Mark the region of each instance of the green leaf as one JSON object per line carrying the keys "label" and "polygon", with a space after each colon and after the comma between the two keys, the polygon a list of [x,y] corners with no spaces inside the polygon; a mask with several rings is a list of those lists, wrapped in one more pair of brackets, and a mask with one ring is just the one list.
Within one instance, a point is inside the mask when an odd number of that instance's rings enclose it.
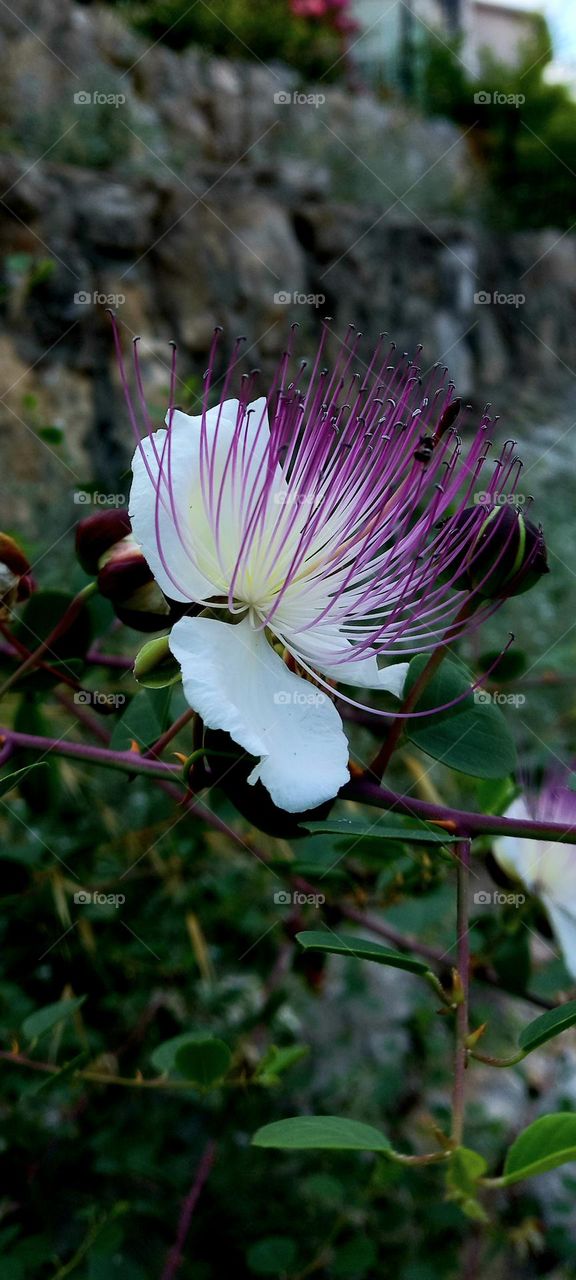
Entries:
{"label": "green leaf", "polygon": [[169,636],[165,635],[151,640],[144,644],[136,656],[134,667],[134,675],[139,684],[150,689],[159,689],[167,687],[179,682],[182,678],[180,666],[169,649]]}
{"label": "green leaf", "polygon": [[487,1169],[487,1163],[483,1156],[471,1149],[460,1147],[452,1151],[446,1177],[447,1198],[457,1203],[467,1218],[484,1224],[489,1221],[485,1211],[478,1199],[479,1181]]}
{"label": "green leaf", "polygon": [[474,1193],[477,1188],[478,1181],[486,1171],[487,1163],[484,1157],[477,1152],[469,1148],[459,1147],[452,1152],[447,1173],[447,1184],[452,1191],[469,1195]]}
{"label": "green leaf", "polygon": [[280,1048],[271,1044],[255,1070],[254,1077],[260,1084],[267,1085],[276,1084],[279,1080],[281,1075],[308,1055],[309,1050],[307,1045],[293,1045]]}
{"label": "green leaf", "polygon": [[54,425],[47,425],[39,428],[37,434],[46,444],[58,446],[61,445],[64,439],[64,432],[61,427]]}
{"label": "green leaf", "polygon": [[508,1152],[505,1164],[503,1177],[498,1180],[499,1185],[509,1185],[547,1171],[576,1160],[576,1113],[564,1112],[541,1117],[520,1134]]}
{"label": "green leaf", "polygon": [[205,1088],[210,1086],[225,1076],[229,1068],[231,1059],[231,1051],[223,1041],[213,1038],[208,1038],[202,1041],[191,1041],[179,1047],[175,1056],[175,1068],[185,1078]]}
{"label": "green leaf", "polygon": [[22,1024],[22,1031],[29,1040],[34,1040],[69,1017],[79,1009],[84,1003],[86,996],[82,996],[68,999],[48,1005],[28,1016]]}
{"label": "green leaf", "polygon": [[155,1070],[164,1075],[177,1075],[196,1082],[204,1087],[214,1080],[221,1077],[228,1070],[231,1054],[227,1045],[222,1041],[214,1038],[204,1031],[184,1033],[164,1042],[155,1049],[151,1056],[151,1062]]}
{"label": "green leaf", "polygon": [[168,726],[171,689],[167,688],[162,690],[143,689],[134,696],[116,724],[110,740],[110,746],[113,750],[124,751],[129,750],[132,742],[136,741],[142,750],[149,747],[158,739]]}
{"label": "green leaf", "polygon": [[372,961],[418,974],[427,974],[428,966],[423,962],[403,953],[396,952],[370,940],[360,939],[353,936],[344,938],[324,931],[305,931],[297,934],[296,939],[305,950],[314,950],[348,956]]}
{"label": "green leaf", "polygon": [[13,787],[18,786],[21,781],[34,769],[46,766],[45,762],[40,761],[25,768],[20,769],[0,779],[0,797],[8,793]]}
{"label": "green leaf", "polygon": [[300,1116],[271,1123],[259,1129],[252,1139],[252,1146],[289,1150],[312,1150],[316,1149],[370,1151],[386,1153],[392,1149],[385,1135],[373,1127],[357,1121],[333,1116]]}
{"label": "green leaf", "polygon": [[250,1247],[247,1254],[248,1267],[257,1275],[272,1275],[276,1277],[293,1269],[296,1260],[297,1252],[296,1247],[292,1239],[282,1236],[273,1236],[263,1239]]}
{"label": "green leaf", "polygon": [[330,834],[353,837],[355,843],[363,839],[389,841],[443,844],[453,842],[458,838],[454,835],[445,833],[437,827],[425,823],[395,824],[388,822],[381,823],[377,820],[371,823],[367,823],[361,820],[343,818],[339,819],[328,819],[324,821],[302,822],[300,825],[313,834]]}
{"label": "green leaf", "polygon": [[[445,660],[417,703],[416,711],[431,710],[430,716],[408,720],[406,732],[409,740],[433,758],[465,774],[485,779],[499,779],[511,773],[516,766],[516,753],[514,743],[499,707],[490,701],[475,701],[472,693],[463,698],[460,702],[444,711],[434,712],[434,708],[445,705],[466,692],[474,682],[474,676],[461,666]],[[420,655],[411,661],[406,684],[407,694],[421,673],[428,659],[428,655]],[[483,691],[477,691],[477,695],[488,697]]]}
{"label": "green leaf", "polygon": [[[368,1238],[361,1236],[345,1242],[338,1250],[331,1269],[333,1276],[344,1279],[349,1277],[353,1280],[363,1280],[368,1271],[375,1268],[377,1253],[374,1243]],[[375,1269],[371,1272],[375,1275]]]}
{"label": "green leaf", "polygon": [[519,1046],[527,1053],[531,1052],[547,1041],[553,1038],[576,1023],[576,999],[561,1006],[547,1011],[531,1022],[522,1032],[519,1037]]}

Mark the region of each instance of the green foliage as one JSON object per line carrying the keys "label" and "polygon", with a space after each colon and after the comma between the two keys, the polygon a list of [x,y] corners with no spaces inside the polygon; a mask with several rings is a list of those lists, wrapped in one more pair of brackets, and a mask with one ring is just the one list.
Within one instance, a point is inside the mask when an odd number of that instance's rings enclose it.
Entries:
{"label": "green foliage", "polygon": [[571,1000],[566,1004],[554,1009],[549,1010],[529,1024],[521,1033],[519,1039],[519,1046],[526,1053],[531,1052],[562,1032],[576,1024],[576,1000]]}
{"label": "green foliage", "polygon": [[[433,714],[409,720],[406,732],[410,741],[435,759],[463,773],[485,779],[500,779],[513,771],[516,761],[515,745],[500,708],[487,701],[476,701],[473,694],[463,697],[475,679],[462,665],[446,660],[416,704],[415,711],[421,712],[429,709]],[[407,693],[411,689],[427,662],[427,655],[420,655],[411,661],[406,686]],[[434,712],[434,708],[444,706],[445,710]]]}
{"label": "green foliage", "polygon": [[407,955],[393,951],[369,940],[359,939],[351,935],[348,939],[331,932],[306,931],[296,935],[296,939],[305,950],[313,950],[371,961],[419,974],[427,974],[427,965]]}
{"label": "green foliage", "polygon": [[542,1116],[520,1134],[509,1150],[505,1163],[503,1176],[499,1181],[501,1185],[507,1186],[545,1172],[576,1160],[576,1114],[568,1112]]}
{"label": "green foliage", "polygon": [[272,1123],[259,1130],[253,1137],[253,1145],[259,1147],[272,1147],[285,1150],[299,1150],[372,1151],[387,1153],[390,1149],[390,1143],[386,1136],[374,1128],[363,1123],[333,1116],[302,1116]]}
{"label": "green foliage", "polygon": [[248,0],[213,0],[209,7],[202,3],[190,6],[185,0],[150,0],[145,4],[138,1],[125,5],[125,13],[136,29],[152,40],[162,40],[173,48],[181,49],[190,44],[198,44],[208,52],[226,57],[249,59],[271,63],[282,61],[313,77],[329,71],[334,63],[340,60],[342,50],[340,40],[326,22],[297,17],[292,14],[288,0],[267,0],[266,6],[256,5]]}
{"label": "green foliage", "polygon": [[[551,57],[550,37],[545,22],[535,17],[535,37],[529,42],[518,67],[486,56],[477,76],[470,76],[456,46],[452,48],[432,38],[426,43],[423,61],[423,99],[426,110],[433,114],[449,117],[468,132],[468,140],[487,177],[486,217],[497,227],[522,230],[552,226],[563,230],[571,227],[574,219],[573,198],[573,174],[576,167],[576,105],[567,86],[550,82],[545,76]],[[490,100],[474,101],[478,94],[488,95]]]}

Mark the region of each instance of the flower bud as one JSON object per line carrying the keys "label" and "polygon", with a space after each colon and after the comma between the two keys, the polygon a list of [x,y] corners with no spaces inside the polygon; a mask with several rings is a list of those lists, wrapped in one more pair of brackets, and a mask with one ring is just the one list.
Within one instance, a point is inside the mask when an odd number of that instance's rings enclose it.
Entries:
{"label": "flower bud", "polygon": [[181,681],[181,673],[179,665],[169,649],[169,635],[166,634],[147,641],[136,656],[133,671],[136,680],[146,688],[163,688]]}
{"label": "flower bud", "polygon": [[34,581],[28,560],[16,542],[8,535],[0,532],[0,617],[7,617],[14,606],[28,598],[34,588]]}
{"label": "flower bud", "polygon": [[166,625],[170,618],[171,610],[168,602],[154,580],[152,573],[135,540],[130,534],[117,542],[101,559],[97,580],[100,594],[111,601],[120,620],[135,629],[145,631],[157,630]]}
{"label": "flower bud", "polygon": [[102,557],[116,544],[132,533],[130,520],[127,510],[110,510],[98,512],[80,521],[76,530],[76,552],[81,565],[85,572],[94,577],[98,572]]}
{"label": "flower bud", "polygon": [[126,511],[97,512],[79,523],[77,528],[76,545],[78,556],[85,571],[96,576],[100,594],[111,601],[117,616],[124,624],[140,631],[155,631],[176,620],[184,610],[166,599],[158,586],[137,542],[132,536],[130,519]]}
{"label": "flower bud", "polygon": [[[486,515],[484,508],[466,508],[449,522],[450,531],[462,531],[462,556],[458,558],[463,570],[450,584],[456,589],[474,591],[486,599],[505,598],[518,595],[530,590],[549,569],[543,531],[511,504],[490,508]],[[449,568],[442,576],[444,581],[452,579],[454,570]]]}

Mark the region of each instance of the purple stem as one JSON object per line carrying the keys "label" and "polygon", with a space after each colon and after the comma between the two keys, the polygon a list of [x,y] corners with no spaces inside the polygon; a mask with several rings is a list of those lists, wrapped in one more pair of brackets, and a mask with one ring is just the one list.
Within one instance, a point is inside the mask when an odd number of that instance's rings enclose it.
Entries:
{"label": "purple stem", "polygon": [[30,750],[37,749],[43,753],[53,751],[57,754],[115,768],[132,773],[139,773],[162,778],[177,778],[181,773],[180,766],[146,758],[136,752],[111,750],[111,749],[18,732],[8,729],[0,729],[0,738],[18,748]]}
{"label": "purple stem", "polygon": [[[92,649],[87,652],[86,657],[87,664],[98,665],[125,670],[133,669],[134,659],[122,655],[101,653],[95,649]],[[0,645],[0,656],[4,657],[17,658],[21,656],[16,648],[12,644],[4,643]]]}
{"label": "purple stem", "polygon": [[456,1012],[456,1036],[452,1120],[452,1138],[457,1146],[462,1144],[465,1109],[465,1073],[467,1065],[467,1045],[469,1013],[469,980],[470,958],[469,931],[469,884],[471,847],[469,839],[463,839],[457,844],[458,870],[457,893],[457,968],[459,980],[459,1002]]}
{"label": "purple stem", "polygon": [[213,1167],[216,1151],[216,1143],[211,1139],[206,1146],[199,1164],[194,1181],[185,1199],[179,1221],[176,1240],[167,1257],[161,1280],[173,1280],[183,1260],[182,1251],[189,1231],[191,1219],[199,1197]]}
{"label": "purple stem", "polygon": [[576,844],[576,826],[566,826],[560,823],[513,819],[495,815],[486,815],[452,808],[400,795],[365,779],[356,779],[347,784],[339,793],[339,798],[352,800],[374,806],[428,822],[439,823],[462,837],[473,837],[481,835],[515,835],[561,843]]}

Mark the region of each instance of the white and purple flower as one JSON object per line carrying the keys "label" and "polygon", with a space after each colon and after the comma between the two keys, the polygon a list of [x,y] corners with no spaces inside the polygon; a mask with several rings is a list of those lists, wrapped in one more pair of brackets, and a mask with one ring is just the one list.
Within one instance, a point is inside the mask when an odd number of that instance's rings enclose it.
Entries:
{"label": "white and purple flower", "polygon": [[[499,836],[494,843],[494,854],[499,864],[512,878],[520,880],[530,893],[542,901],[569,973],[576,981],[576,846],[514,836]],[[559,823],[566,828],[567,834],[576,830],[576,792],[556,778],[549,778],[538,792],[527,791],[516,798],[506,812],[505,817],[521,820]]]}
{"label": "white and purple flower", "polygon": [[460,410],[445,369],[435,366],[425,377],[406,356],[396,361],[382,335],[369,364],[358,364],[359,334],[342,343],[332,370],[325,368],[326,328],[309,376],[302,365],[291,374],[292,353],[284,353],[268,397],[255,398],[255,374],[243,376],[238,400],[229,396],[237,351],[224,378],[220,402],[212,405],[219,330],[212,347],[201,412],[192,416],[170,406],[165,429],[155,430],[147,415],[137,360],[138,397],[148,429],[142,440],[122,369],[132,423],[140,441],[134,457],[130,510],[133,532],[161,589],[172,600],[201,607],[205,616],[183,616],[171,630],[170,647],[181,666],[185,696],[208,728],[224,730],[257,761],[249,781],[261,781],[278,807],[295,814],[332,799],[348,779],[348,744],[334,701],[333,682],[402,696],[409,656],[457,638],[499,604],[482,597],[481,582],[466,589],[477,600],[473,619],[460,616],[465,593],[459,589],[468,543],[486,524],[486,506],[472,504],[480,486],[485,504],[514,489],[521,466],[512,440],[506,442],[481,487],[478,478],[488,464],[490,419],[485,412],[464,451],[453,426]]}

